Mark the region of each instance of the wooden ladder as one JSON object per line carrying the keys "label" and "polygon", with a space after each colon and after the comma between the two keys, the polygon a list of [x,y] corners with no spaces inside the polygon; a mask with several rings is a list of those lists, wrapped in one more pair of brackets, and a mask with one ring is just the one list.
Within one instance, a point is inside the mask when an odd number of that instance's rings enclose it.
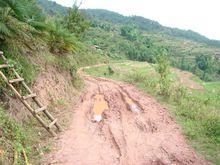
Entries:
{"label": "wooden ladder", "polygon": [[[32,91],[27,85],[22,77],[18,74],[14,68],[14,67],[9,66],[7,60],[3,54],[4,53],[0,51],[0,57],[3,60],[4,64],[0,64],[0,75],[9,87],[15,94],[16,96],[24,105],[31,113],[40,123],[46,130],[54,136],[56,136],[55,130],[54,132],[52,128],[54,126],[60,131],[62,131],[62,129],[60,125],[58,123],[57,119],[56,119],[51,115],[47,109],[47,106],[44,106],[41,102],[37,100],[37,95],[34,93]],[[25,96],[21,96],[23,95],[19,93],[13,85],[15,83],[21,83],[24,88],[25,89],[26,89],[29,94]],[[12,71],[16,78],[12,80],[8,80],[8,79],[5,75],[1,70],[2,69],[9,69]],[[40,113],[44,113],[47,118],[48,118],[50,123],[47,122],[41,118]],[[36,104],[38,108],[36,109],[31,105],[27,102],[28,98],[29,99]]]}

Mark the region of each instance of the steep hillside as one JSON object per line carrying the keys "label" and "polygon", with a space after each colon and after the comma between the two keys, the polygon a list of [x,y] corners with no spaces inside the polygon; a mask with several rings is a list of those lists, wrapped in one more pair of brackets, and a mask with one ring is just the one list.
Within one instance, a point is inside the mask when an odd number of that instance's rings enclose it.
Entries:
{"label": "steep hillside", "polygon": [[114,12],[101,9],[89,9],[85,10],[81,10],[86,13],[89,18],[96,19],[104,21],[112,22],[113,23],[130,24],[134,24],[138,26],[141,30],[151,32],[155,32],[168,35],[175,37],[192,40],[198,42],[205,43],[211,46],[213,46],[220,47],[220,41],[215,40],[211,40],[202,35],[191,30],[183,30],[176,28],[172,28],[163,26],[157,22],[140,16],[131,16],[127,17]]}
{"label": "steep hillside", "polygon": [[[191,30],[184,30],[176,28],[172,28],[163,26],[159,23],[155,21],[139,16],[124,16],[115,12],[110,11],[102,9],[82,9],[81,11],[85,13],[89,18],[90,19],[105,21],[118,24],[118,23],[123,24],[134,24],[138,26],[141,30],[150,32],[154,32],[168,35],[174,37],[175,37],[192,40],[198,42],[205,43],[211,46],[220,47],[220,41],[216,40],[211,40],[204,36],[198,33]],[[54,2],[46,0],[37,0],[40,5],[44,10],[47,14],[53,15],[54,13],[67,14],[67,7],[64,7]]]}

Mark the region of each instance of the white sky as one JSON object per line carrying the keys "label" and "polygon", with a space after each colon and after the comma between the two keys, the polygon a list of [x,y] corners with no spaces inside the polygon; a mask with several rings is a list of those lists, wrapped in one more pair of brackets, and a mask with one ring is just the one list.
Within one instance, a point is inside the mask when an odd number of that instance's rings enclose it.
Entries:
{"label": "white sky", "polygon": [[[163,25],[171,27],[175,27],[187,30],[190,29],[194,31],[198,32],[206,36],[211,39],[216,39],[220,40],[220,0],[83,0],[83,5],[82,3],[81,8],[86,8],[105,9],[117,12],[121,14],[129,16],[130,15],[138,15],[150,19],[157,21]],[[74,0],[53,0],[65,6],[72,6]],[[79,3],[82,0],[78,0]]]}

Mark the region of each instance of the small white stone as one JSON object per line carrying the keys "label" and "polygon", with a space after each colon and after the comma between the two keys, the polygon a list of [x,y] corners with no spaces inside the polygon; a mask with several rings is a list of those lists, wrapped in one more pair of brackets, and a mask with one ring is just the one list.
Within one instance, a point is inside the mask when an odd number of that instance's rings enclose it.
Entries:
{"label": "small white stone", "polygon": [[137,106],[138,105],[133,104],[129,106],[131,107],[130,108],[132,112],[134,112],[139,113],[140,111]]}
{"label": "small white stone", "polygon": [[94,115],[94,119],[96,122],[100,122],[102,119],[102,115]]}

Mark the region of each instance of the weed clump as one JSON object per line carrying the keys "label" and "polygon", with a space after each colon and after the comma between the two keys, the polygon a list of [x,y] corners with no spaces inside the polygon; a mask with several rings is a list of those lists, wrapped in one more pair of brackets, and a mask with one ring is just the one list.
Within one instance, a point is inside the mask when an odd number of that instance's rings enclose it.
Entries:
{"label": "weed clump", "polygon": [[2,151],[2,155],[0,155],[0,164],[9,164],[13,162],[15,164],[25,164],[24,153],[28,155],[30,155],[30,145],[32,142],[30,135],[23,127],[23,126],[19,124],[8,116],[4,110],[0,107],[0,148]]}

